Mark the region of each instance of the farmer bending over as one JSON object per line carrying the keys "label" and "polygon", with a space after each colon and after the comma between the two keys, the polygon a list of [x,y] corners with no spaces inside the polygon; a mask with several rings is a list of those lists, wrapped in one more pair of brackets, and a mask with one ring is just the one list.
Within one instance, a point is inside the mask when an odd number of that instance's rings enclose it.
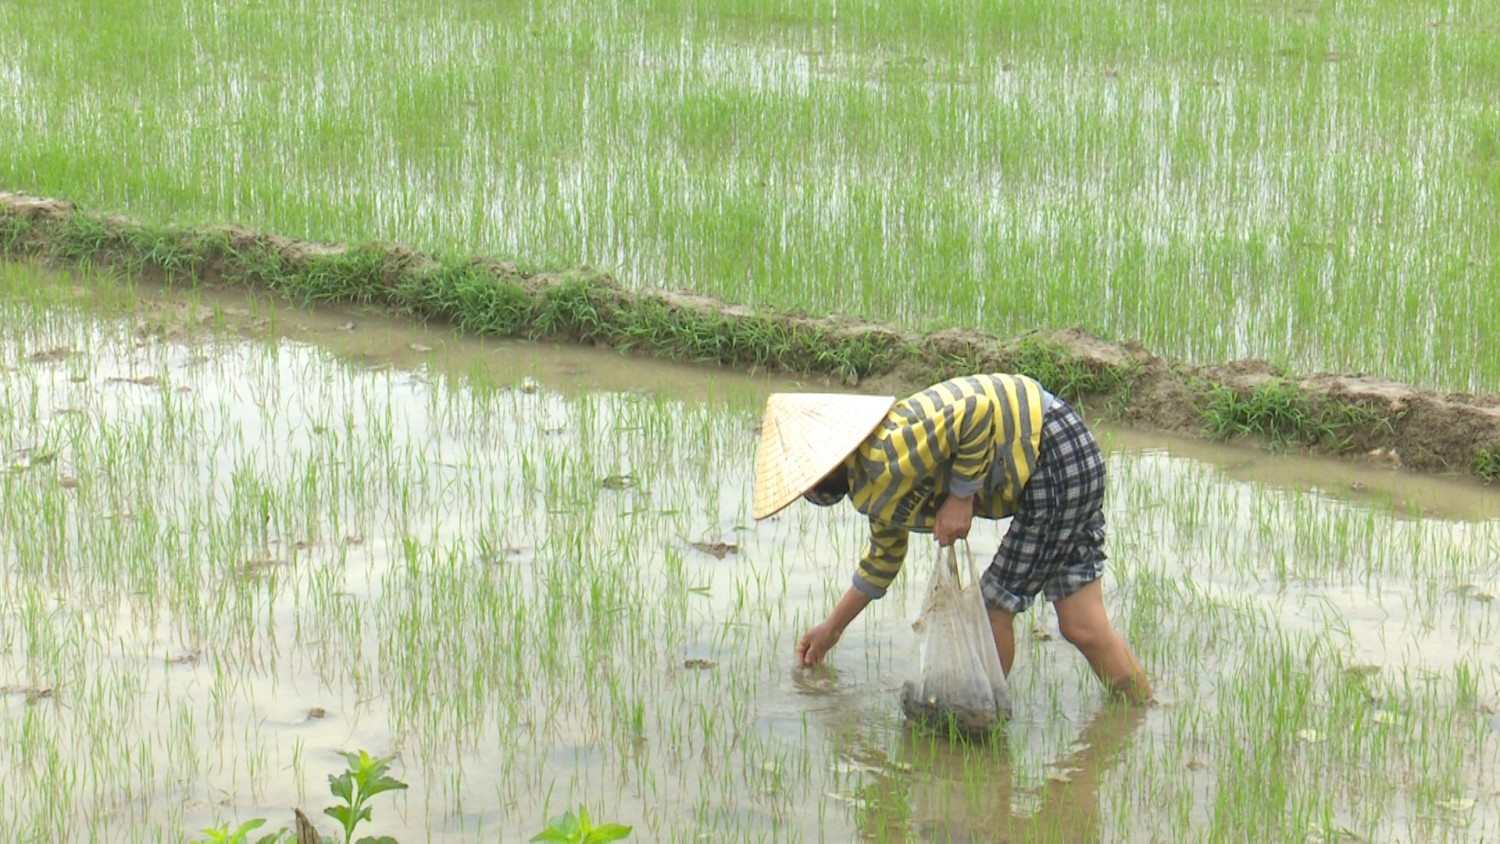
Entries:
{"label": "farmer bending over", "polygon": [[954,378],[897,402],[894,398],[808,393],[774,393],[767,402],[757,457],[753,513],[758,520],[773,515],[800,497],[826,507],[848,498],[869,519],[871,535],[851,584],[826,619],[807,631],[797,643],[796,656],[802,665],[818,665],[868,603],[883,596],[905,559],[910,531],[931,531],[941,547],[968,535],[974,515],[990,518],[1014,517],[996,555],[981,577],[981,588],[1002,668],[1009,674],[1015,655],[1013,620],[1042,592],[1053,603],[1063,636],[1081,652],[1110,692],[1138,701],[1150,701],[1153,689],[1136,655],[1110,624],[1102,598],[1105,466],[1099,447],[1079,414],[1025,375],[993,374]]}

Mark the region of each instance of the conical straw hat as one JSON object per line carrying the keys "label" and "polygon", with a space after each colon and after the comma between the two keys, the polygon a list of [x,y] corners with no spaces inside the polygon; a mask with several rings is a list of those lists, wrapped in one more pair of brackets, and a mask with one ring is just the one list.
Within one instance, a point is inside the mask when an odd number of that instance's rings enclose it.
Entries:
{"label": "conical straw hat", "polygon": [[847,457],[880,423],[895,404],[895,398],[838,394],[797,393],[779,393],[770,395],[766,406],[757,456],[752,507],[753,518],[761,519],[771,516],[793,502]]}

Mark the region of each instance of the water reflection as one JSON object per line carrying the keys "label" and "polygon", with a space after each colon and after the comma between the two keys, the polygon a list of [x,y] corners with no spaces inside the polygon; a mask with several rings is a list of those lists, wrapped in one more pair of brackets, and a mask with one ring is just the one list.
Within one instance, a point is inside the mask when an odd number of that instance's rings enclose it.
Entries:
{"label": "water reflection", "polygon": [[1038,785],[1021,784],[1028,778],[1018,770],[1005,732],[991,742],[971,744],[949,741],[901,720],[896,723],[871,717],[867,689],[839,683],[836,672],[802,668],[793,672],[793,684],[801,694],[828,698],[826,706],[813,707],[833,746],[841,799],[849,805],[861,841],[977,842],[1044,841],[1093,842],[1109,839],[1100,803],[1101,786],[1146,719],[1148,709],[1111,700],[1091,715],[1065,753],[1047,764],[1047,777]]}

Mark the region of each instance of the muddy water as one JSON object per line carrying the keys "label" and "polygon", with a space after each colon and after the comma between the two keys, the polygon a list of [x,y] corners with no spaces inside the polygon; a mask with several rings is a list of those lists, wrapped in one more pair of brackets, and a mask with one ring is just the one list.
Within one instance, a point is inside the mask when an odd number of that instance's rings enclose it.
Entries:
{"label": "muddy water", "polygon": [[[0,580],[2,827],[25,837],[169,841],[216,822],[267,816],[276,827],[299,805],[330,834],[326,782],[348,750],[392,754],[409,791],[376,800],[366,833],[434,841],[524,840],[569,805],[635,826],[638,840],[1192,840],[1216,835],[1283,840],[1482,839],[1500,834],[1496,649],[1500,504],[1492,489],[1368,465],[1333,464],[1101,428],[1111,467],[1109,607],[1155,678],[1160,705],[1144,710],[1110,708],[1045,607],[1019,620],[1012,719],[1000,743],[955,748],[904,728],[896,695],[917,664],[910,627],[934,553],[919,539],[898,585],[849,629],[824,669],[793,667],[794,640],[845,588],[864,530],[853,511],[797,507],[758,525],[747,515],[755,423],[766,392],[813,385],[549,345],[469,340],[355,311],[308,312],[225,294],[142,294],[130,313],[97,302],[95,280],[44,279],[10,266],[0,351]],[[977,527],[972,552],[988,559],[1004,524]]]}

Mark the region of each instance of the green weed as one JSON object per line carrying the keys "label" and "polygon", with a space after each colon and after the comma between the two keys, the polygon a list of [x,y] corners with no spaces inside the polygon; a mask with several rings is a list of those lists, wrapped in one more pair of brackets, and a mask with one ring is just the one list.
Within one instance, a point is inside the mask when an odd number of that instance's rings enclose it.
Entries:
{"label": "green weed", "polygon": [[0,254],[14,255],[20,252],[32,227],[31,221],[27,218],[18,215],[0,214]]}
{"label": "green weed", "polygon": [[74,213],[67,216],[61,225],[54,228],[50,242],[51,253],[56,260],[87,268],[103,257],[101,253],[110,242],[111,236],[107,227],[101,219],[92,215]]}
{"label": "green weed", "polygon": [[[387,774],[392,757],[372,757],[364,751],[343,754],[347,762],[346,770],[337,775],[329,775],[329,790],[340,802],[324,809],[324,813],[338,821],[343,831],[342,844],[396,844],[390,836],[354,838],[354,832],[360,822],[371,819],[370,799],[383,793],[408,788],[407,784]],[[198,841],[216,844],[250,844],[249,834],[266,823],[265,818],[253,818],[233,827],[226,823],[199,830],[206,837]],[[307,836],[296,830],[284,827],[255,840],[255,844],[278,844],[285,841],[301,841]],[[318,836],[320,844],[338,844],[337,839],[327,836]],[[298,813],[299,824],[311,831],[311,826]]]}
{"label": "green weed", "polygon": [[1295,385],[1280,379],[1273,379],[1247,393],[1225,384],[1213,383],[1207,391],[1201,412],[1205,422],[1204,435],[1221,439],[1250,435],[1266,437],[1274,446],[1295,445],[1311,446],[1326,441],[1332,443],[1334,451],[1346,449],[1356,432],[1374,430],[1391,430],[1391,420],[1366,407],[1351,403],[1327,402],[1316,405]]}
{"label": "green weed", "polygon": [[534,302],[517,283],[508,278],[496,275],[472,261],[455,262],[443,261],[438,267],[424,274],[401,275],[391,293],[392,304],[408,313],[434,316],[448,320],[466,332],[496,336],[523,335],[533,322]]}
{"label": "green weed", "polygon": [[909,349],[910,355],[936,357],[928,372],[928,380],[937,381],[963,374],[985,371],[1004,371],[1026,375],[1035,379],[1050,392],[1071,402],[1081,403],[1090,398],[1103,398],[1109,412],[1117,416],[1125,413],[1130,395],[1129,367],[1084,362],[1074,352],[1058,342],[1030,336],[1002,345],[998,358],[987,357],[978,347],[935,354],[920,348]]}
{"label": "green weed", "polygon": [[1091,366],[1084,363],[1062,345],[1033,338],[1023,338],[1012,350],[1011,370],[1035,378],[1050,391],[1070,401],[1092,396],[1103,396],[1112,402],[1111,407],[1119,406],[1119,396],[1128,394],[1127,373],[1120,368],[1107,366]]}
{"label": "green weed", "polygon": [[376,247],[365,245],[351,247],[329,254],[310,255],[295,271],[267,279],[271,288],[293,300],[304,304],[323,303],[368,304],[384,299],[388,288],[384,285],[386,253]]}
{"label": "green weed", "polygon": [[189,240],[185,242],[184,234],[177,230],[160,226],[143,225],[125,227],[120,234],[123,267],[130,273],[138,273],[147,268],[158,270],[166,274],[168,281],[180,279],[194,281],[203,260],[202,250]]}
{"label": "green weed", "polygon": [[1493,480],[1500,479],[1500,446],[1478,451],[1471,465],[1471,470],[1478,476],[1487,480]]}
{"label": "green weed", "polygon": [[[266,823],[265,818],[252,818],[232,828],[228,822],[212,827],[205,827],[199,831],[206,837],[198,840],[214,844],[250,844],[251,840],[249,834]],[[255,839],[255,844],[280,844],[280,842],[295,840],[295,834],[284,828],[276,832]]]}
{"label": "green weed", "polygon": [[[324,813],[332,817],[342,825],[345,844],[355,844],[354,831],[361,821],[371,819],[371,809],[367,801],[380,794],[407,788],[407,784],[387,774],[392,757],[372,757],[364,751],[344,754],[348,762],[348,769],[337,776],[329,775],[330,792],[343,803],[324,809]],[[367,837],[359,841],[377,844],[390,839],[376,839]]]}
{"label": "green weed", "polygon": [[613,823],[593,824],[585,806],[580,806],[576,816],[570,811],[551,819],[547,827],[528,840],[532,842],[555,842],[555,844],[605,844],[627,838],[631,833],[631,827]]}

